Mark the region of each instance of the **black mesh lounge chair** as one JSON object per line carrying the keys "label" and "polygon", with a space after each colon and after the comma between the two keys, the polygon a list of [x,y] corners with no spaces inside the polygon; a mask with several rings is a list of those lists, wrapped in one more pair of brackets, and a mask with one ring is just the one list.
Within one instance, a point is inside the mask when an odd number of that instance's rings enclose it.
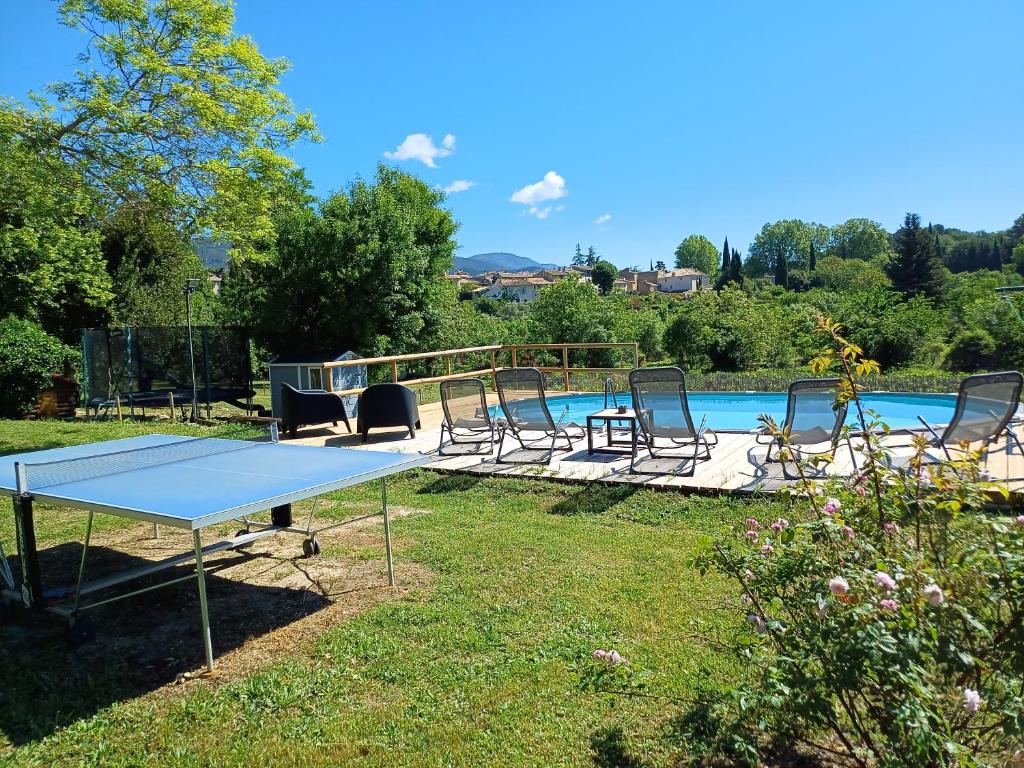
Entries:
{"label": "black mesh lounge chair", "polygon": [[[846,418],[848,409],[847,404],[843,403],[836,407],[835,402],[839,385],[838,378],[824,379],[807,379],[795,381],[789,385],[786,416],[780,427],[784,433],[788,433],[788,440],[794,461],[835,454]],[[757,438],[763,445],[766,441],[769,446],[765,462],[778,461],[778,454],[772,456],[773,448],[782,449],[783,440],[763,432]],[[813,451],[808,448],[829,444],[827,451]]]}
{"label": "black mesh lounge chair", "polygon": [[438,454],[444,455],[445,435],[447,431],[450,445],[461,444],[473,444],[481,446],[486,442],[488,455],[493,451],[495,426],[486,403],[485,385],[480,378],[443,381],[440,386],[440,394],[443,416]]}
{"label": "black mesh lounge chair", "polygon": [[[534,448],[543,441],[551,440],[546,458],[541,461],[527,461],[515,463],[549,463],[556,449],[558,439],[564,439],[567,444],[562,450],[573,449],[572,437],[583,438],[586,433],[577,423],[564,421],[568,408],[564,409],[558,420],[553,419],[547,405],[541,373],[535,368],[513,368],[498,371],[495,376],[499,399],[505,422],[500,428],[497,463],[506,463],[502,457],[502,448],[506,434],[510,432],[525,450]],[[528,432],[540,435],[531,440],[523,438]]]}
{"label": "black mesh lounge chair", "polygon": [[1001,437],[1006,437],[1008,450],[1012,444],[1024,453],[1021,444],[1012,429],[1020,399],[1024,378],[1021,373],[1013,371],[972,375],[963,379],[960,386],[953,416],[941,434],[922,418],[918,417],[932,437],[932,445],[941,449],[946,460],[952,460],[951,450],[956,451],[961,444],[981,444],[986,459],[990,447]]}
{"label": "black mesh lounge chair", "polygon": [[[690,475],[694,472],[697,461],[709,459],[711,448],[718,444],[717,436],[706,427],[706,415],[699,426],[695,426],[689,408],[683,371],[679,367],[634,368],[629,375],[631,393],[643,443],[652,458],[666,458],[665,451],[677,450],[693,446],[693,451]],[[630,471],[636,473],[636,461],[642,442],[638,441],[631,458]]]}

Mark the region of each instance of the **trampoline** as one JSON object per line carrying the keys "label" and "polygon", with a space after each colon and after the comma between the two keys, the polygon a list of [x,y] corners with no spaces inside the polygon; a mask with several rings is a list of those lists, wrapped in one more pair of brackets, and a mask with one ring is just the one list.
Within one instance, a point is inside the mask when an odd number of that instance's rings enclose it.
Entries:
{"label": "trampoline", "polygon": [[[183,415],[193,405],[192,364],[189,355],[188,327],[183,326],[100,328],[82,330],[83,399],[87,416],[109,415],[114,408],[127,408],[130,416],[135,416],[137,408],[144,417],[146,408],[179,408]],[[244,329],[233,327],[193,326],[196,384],[195,399],[198,405],[204,405],[209,419],[212,403],[226,403],[249,412],[254,394],[249,338]]]}

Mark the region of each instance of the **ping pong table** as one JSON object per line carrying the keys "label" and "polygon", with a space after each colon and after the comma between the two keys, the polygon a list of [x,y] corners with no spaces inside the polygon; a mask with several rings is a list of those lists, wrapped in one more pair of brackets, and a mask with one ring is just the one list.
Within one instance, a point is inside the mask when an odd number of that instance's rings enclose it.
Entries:
{"label": "ping pong table", "polygon": [[[136,437],[0,457],[0,491],[12,492],[19,567],[16,577],[0,548],[0,597],[34,609],[51,611],[65,618],[73,638],[83,611],[194,578],[197,582],[206,665],[211,672],[214,664],[203,562],[205,556],[245,546],[263,537],[279,533],[302,534],[305,555],[319,554],[318,533],[379,514],[383,517],[389,585],[394,586],[386,477],[429,462],[428,456],[364,450],[287,445],[276,442],[261,442],[153,434]],[[161,525],[192,531],[193,545],[189,552],[89,582],[84,579],[94,517],[98,513],[153,523],[156,537]],[[44,589],[37,556],[33,514],[34,501],[79,509],[88,513],[76,585]],[[315,505],[305,526],[293,524],[291,503],[376,479],[382,479],[381,512],[341,521],[313,530]],[[195,560],[194,573],[109,596],[112,588]],[[202,529],[238,519],[245,527],[232,538],[203,546],[200,536]],[[270,511],[269,521],[251,517]]]}

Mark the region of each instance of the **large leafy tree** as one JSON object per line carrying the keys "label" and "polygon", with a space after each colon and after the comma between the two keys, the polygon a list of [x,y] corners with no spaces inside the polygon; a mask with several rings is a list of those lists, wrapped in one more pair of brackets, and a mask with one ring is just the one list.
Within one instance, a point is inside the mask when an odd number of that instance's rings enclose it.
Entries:
{"label": "large leafy tree", "polygon": [[227,320],[253,327],[258,340],[273,353],[354,350],[365,355],[418,351],[430,342],[446,302],[453,300],[442,276],[453,264],[456,224],[449,211],[440,207],[444,195],[403,171],[381,165],[372,184],[360,179],[321,203],[318,211],[308,207],[285,209],[277,223],[278,232],[273,256],[265,263],[254,260],[235,265],[223,289]]}
{"label": "large leafy tree", "polygon": [[941,296],[945,282],[945,274],[935,248],[934,233],[928,228],[922,226],[920,216],[913,213],[907,213],[903,225],[893,236],[894,253],[889,262],[888,271],[894,288],[909,297],[920,296],[935,298]]}
{"label": "large leafy tree", "polygon": [[60,22],[90,35],[80,69],[70,81],[52,84],[45,94],[32,94],[28,105],[8,99],[0,102],[0,125],[38,152],[70,163],[111,210],[142,196],[161,205],[177,225],[187,230],[206,230],[227,239],[241,250],[270,235],[275,197],[289,186],[295,167],[282,151],[299,139],[317,137],[311,116],[297,112],[276,86],[288,63],[262,56],[251,38],[233,33],[234,11],[230,0],[64,0],[59,7]]}
{"label": "large leafy tree", "polygon": [[719,269],[719,256],[717,248],[707,237],[697,234],[693,234],[684,239],[676,249],[675,254],[675,267],[680,268],[691,268],[703,272],[713,279],[717,277]]}
{"label": "large leafy tree", "polygon": [[[868,261],[886,257],[891,250],[890,234],[879,223],[864,218],[853,218],[828,229],[827,240],[824,244],[824,255],[842,258],[856,259]],[[818,247],[822,244],[815,241],[814,245]]]}
{"label": "large leafy tree", "polygon": [[749,247],[745,271],[752,277],[760,277],[778,271],[777,261],[780,257],[786,260],[787,268],[806,269],[810,244],[814,243],[816,250],[821,251],[828,237],[828,228],[823,225],[796,220],[783,220],[772,223],[765,224]]}
{"label": "large leafy tree", "polygon": [[70,342],[74,341],[79,327],[105,321],[107,305],[111,298],[111,283],[100,248],[101,238],[95,227],[97,216],[95,201],[76,168],[53,153],[39,150],[0,124],[0,294],[3,298],[3,313],[37,321],[49,332]]}
{"label": "large leafy tree", "polygon": [[614,282],[618,276],[618,271],[614,264],[605,260],[598,260],[593,269],[591,277],[592,281],[603,296],[611,292]]}

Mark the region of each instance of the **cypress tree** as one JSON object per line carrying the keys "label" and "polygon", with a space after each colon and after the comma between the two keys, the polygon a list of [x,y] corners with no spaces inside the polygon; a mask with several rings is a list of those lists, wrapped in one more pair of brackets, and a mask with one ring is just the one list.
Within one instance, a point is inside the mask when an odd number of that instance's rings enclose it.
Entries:
{"label": "cypress tree", "polygon": [[774,278],[775,284],[786,288],[788,285],[788,260],[784,251],[780,248],[776,254],[775,265],[775,274]]}
{"label": "cypress tree", "polygon": [[728,275],[730,271],[730,250],[728,240],[726,236],[722,252],[721,271],[721,275]]}
{"label": "cypress tree", "polygon": [[809,244],[808,269],[809,272],[814,272],[816,268],[816,251],[812,240]]}
{"label": "cypress tree", "polygon": [[736,249],[732,249],[732,255],[730,263],[730,279],[738,284],[742,284],[743,280],[742,269],[742,261],[740,253]]}

